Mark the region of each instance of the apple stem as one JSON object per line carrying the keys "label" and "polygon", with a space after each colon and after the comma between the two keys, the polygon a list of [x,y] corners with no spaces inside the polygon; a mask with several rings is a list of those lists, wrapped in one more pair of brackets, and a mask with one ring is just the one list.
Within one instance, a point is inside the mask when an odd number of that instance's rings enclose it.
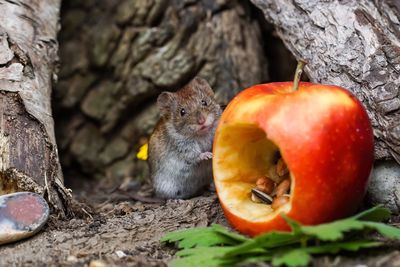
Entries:
{"label": "apple stem", "polygon": [[293,92],[298,90],[298,88],[302,73],[305,65],[306,65],[306,61],[305,61],[301,59],[298,62],[297,67],[295,73],[294,79],[293,86],[292,90]]}

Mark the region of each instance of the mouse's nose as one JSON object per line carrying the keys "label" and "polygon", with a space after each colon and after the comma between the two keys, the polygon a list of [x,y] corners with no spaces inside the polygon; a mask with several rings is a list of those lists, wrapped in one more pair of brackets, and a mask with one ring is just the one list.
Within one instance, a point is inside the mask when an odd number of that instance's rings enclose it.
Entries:
{"label": "mouse's nose", "polygon": [[199,125],[203,125],[205,123],[206,119],[204,115],[203,114],[199,114],[197,118],[197,121]]}

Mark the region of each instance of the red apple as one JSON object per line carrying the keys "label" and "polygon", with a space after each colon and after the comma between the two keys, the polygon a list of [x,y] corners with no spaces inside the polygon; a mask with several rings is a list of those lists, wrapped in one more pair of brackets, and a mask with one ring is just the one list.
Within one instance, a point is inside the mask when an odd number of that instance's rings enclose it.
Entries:
{"label": "red apple", "polygon": [[[284,213],[291,218],[307,225],[317,224],[337,219],[354,213],[363,199],[373,162],[373,134],[369,118],[361,103],[348,91],[341,87],[301,82],[297,91],[292,91],[293,81],[257,85],[243,91],[232,100],[223,113],[215,135],[213,153],[213,168],[215,185],[220,202],[226,216],[234,228],[247,235],[255,235],[272,230],[289,230],[289,227],[279,214]],[[251,200],[251,191],[260,177],[268,176],[268,171],[280,153],[288,167],[291,181],[289,202],[274,211],[269,204],[256,203]]]}

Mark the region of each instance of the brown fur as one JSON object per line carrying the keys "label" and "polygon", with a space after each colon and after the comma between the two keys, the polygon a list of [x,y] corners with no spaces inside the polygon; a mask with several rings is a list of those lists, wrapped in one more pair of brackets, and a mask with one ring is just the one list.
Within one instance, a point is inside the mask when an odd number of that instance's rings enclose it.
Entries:
{"label": "brown fur", "polygon": [[[221,109],[215,100],[213,91],[205,80],[200,78],[195,78],[180,90],[174,93],[170,92],[164,92],[160,94],[157,101],[161,116],[151,136],[149,144],[149,158],[150,172],[155,190],[156,194],[160,197],[169,198],[187,198],[199,193],[203,187],[211,182],[212,175],[211,170],[211,160],[210,162],[212,141],[216,125],[221,113]],[[202,129],[202,124],[198,122],[205,119],[204,125],[207,125],[206,129]],[[182,109],[186,110],[182,116]]]}

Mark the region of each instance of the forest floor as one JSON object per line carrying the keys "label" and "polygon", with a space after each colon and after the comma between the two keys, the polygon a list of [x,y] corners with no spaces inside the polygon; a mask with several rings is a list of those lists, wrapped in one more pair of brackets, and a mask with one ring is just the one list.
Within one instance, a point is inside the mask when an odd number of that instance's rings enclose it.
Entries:
{"label": "forest floor", "polygon": [[[102,266],[93,264],[100,261],[108,265],[103,266],[165,266],[172,260],[176,251],[173,246],[160,243],[160,238],[166,233],[179,229],[210,225],[212,223],[217,223],[228,226],[214,192],[207,192],[202,196],[187,200],[169,200],[164,203],[143,203],[132,199],[131,195],[118,189],[118,185],[104,184],[93,182],[80,186],[79,190],[73,191],[76,202],[74,206],[75,218],[68,220],[61,220],[51,217],[48,223],[40,233],[29,239],[0,247],[0,266],[90,266]],[[313,266],[353,266],[362,267],[381,266],[400,267],[400,246],[370,251],[366,254],[344,254],[340,256],[320,257],[313,261]],[[149,188],[145,186],[141,190],[144,195],[149,194]],[[265,263],[251,266],[270,266]]]}

